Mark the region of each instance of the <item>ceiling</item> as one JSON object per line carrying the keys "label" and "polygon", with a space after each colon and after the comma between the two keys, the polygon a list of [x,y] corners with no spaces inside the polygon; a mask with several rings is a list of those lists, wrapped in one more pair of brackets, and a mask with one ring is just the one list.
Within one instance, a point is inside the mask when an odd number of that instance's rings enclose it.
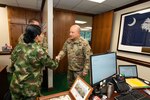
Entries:
{"label": "ceiling", "polygon": [[[138,1],[139,0],[107,0],[102,3],[97,3],[91,2],[87,0],[53,0],[53,4],[54,8],[64,9],[69,10],[81,12],[85,13],[94,14],[99,14],[110,10],[115,9],[128,4]],[[40,11],[42,7],[41,7],[43,2],[45,2],[45,0],[0,0],[0,7],[1,5],[1,4],[18,7],[27,8],[38,10]],[[76,19],[79,20],[87,21],[87,23],[85,24],[80,25],[81,27],[82,28],[92,26],[92,19],[91,17],[79,15]]]}
{"label": "ceiling", "polygon": [[[132,3],[136,1],[139,1],[137,0],[107,0],[102,3],[97,3],[91,2],[87,0],[53,0],[53,4],[54,8],[66,9],[69,10],[81,12],[93,14],[97,14],[111,10],[128,4]],[[20,7],[33,9],[40,10],[41,10],[42,2],[42,1],[46,1],[44,0],[0,0],[0,4],[5,4],[7,5]]]}
{"label": "ceiling", "polygon": [[53,4],[54,8],[58,8],[76,11],[87,13],[94,14],[100,14],[100,13],[108,11],[113,9],[118,8],[125,5],[132,3],[136,1],[139,1],[137,0],[107,0],[101,3],[96,3],[86,0],[53,0]]}
{"label": "ceiling", "polygon": [[27,8],[38,10],[41,10],[42,1],[44,0],[0,0],[0,4],[2,4],[12,6],[18,7]]}

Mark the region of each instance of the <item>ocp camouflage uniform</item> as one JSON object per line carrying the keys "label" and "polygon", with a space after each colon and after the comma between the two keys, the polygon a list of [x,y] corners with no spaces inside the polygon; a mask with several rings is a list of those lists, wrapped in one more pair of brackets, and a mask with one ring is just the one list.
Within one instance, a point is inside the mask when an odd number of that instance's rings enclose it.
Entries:
{"label": "ocp camouflage uniform", "polygon": [[23,36],[24,38],[24,32],[23,35],[22,33],[18,39],[18,43],[24,43]]}
{"label": "ocp camouflage uniform", "polygon": [[[46,36],[43,36],[43,41],[39,44],[46,49],[48,49],[48,41]],[[44,35],[44,34],[43,33],[43,35]]]}
{"label": "ocp camouflage uniform", "polygon": [[82,74],[84,72],[88,73],[89,67],[90,57],[91,53],[91,49],[88,42],[84,39],[81,37],[77,39],[78,40],[73,41],[69,39],[66,40],[62,49],[58,55],[58,57],[59,55],[61,60],[67,53],[68,59],[68,67],[67,78],[69,83],[69,87],[71,87],[74,81],[78,75],[83,78],[84,78]]}
{"label": "ocp camouflage uniform", "polygon": [[11,55],[11,58],[13,66],[12,69],[14,69],[13,74],[10,85],[10,89],[12,96],[12,100],[35,100],[37,96],[40,96],[40,89],[42,76],[41,71],[42,73],[42,67],[44,67],[44,66],[52,69],[56,69],[58,66],[58,62],[52,60],[48,54],[47,54],[46,50],[41,47],[42,46],[37,43],[32,43],[27,44],[23,43],[21,43],[16,46]]}

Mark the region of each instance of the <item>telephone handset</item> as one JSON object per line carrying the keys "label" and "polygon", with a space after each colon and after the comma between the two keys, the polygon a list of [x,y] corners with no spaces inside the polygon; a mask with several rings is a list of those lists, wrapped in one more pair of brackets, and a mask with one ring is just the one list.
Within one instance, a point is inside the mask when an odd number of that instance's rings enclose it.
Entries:
{"label": "telephone handset", "polygon": [[116,91],[120,93],[129,91],[130,87],[129,86],[126,82],[124,77],[122,76],[117,75],[116,78],[113,78],[114,83],[115,87],[115,89],[118,90]]}

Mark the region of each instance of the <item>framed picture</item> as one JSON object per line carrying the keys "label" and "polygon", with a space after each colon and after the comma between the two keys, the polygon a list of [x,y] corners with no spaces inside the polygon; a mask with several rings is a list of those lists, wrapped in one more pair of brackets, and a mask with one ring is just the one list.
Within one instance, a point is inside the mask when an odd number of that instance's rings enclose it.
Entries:
{"label": "framed picture", "polygon": [[121,15],[120,28],[118,42],[118,48],[116,48],[120,51],[133,52],[133,53],[146,54],[150,55],[150,8],[145,8],[147,9],[144,9],[128,13],[124,14]]}
{"label": "framed picture", "polygon": [[92,93],[93,89],[87,82],[80,77],[78,76],[75,81],[73,85],[70,90],[54,94],[53,94],[46,96],[42,96],[37,99],[39,100],[88,100],[88,99]]}

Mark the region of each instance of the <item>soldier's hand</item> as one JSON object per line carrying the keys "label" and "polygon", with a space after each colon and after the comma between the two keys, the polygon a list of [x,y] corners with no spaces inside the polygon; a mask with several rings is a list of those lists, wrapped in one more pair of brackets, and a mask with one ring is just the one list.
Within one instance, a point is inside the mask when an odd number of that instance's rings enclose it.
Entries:
{"label": "soldier's hand", "polygon": [[83,72],[83,76],[86,76],[88,74],[85,72]]}
{"label": "soldier's hand", "polygon": [[60,56],[56,56],[55,59],[55,60],[60,61]]}

